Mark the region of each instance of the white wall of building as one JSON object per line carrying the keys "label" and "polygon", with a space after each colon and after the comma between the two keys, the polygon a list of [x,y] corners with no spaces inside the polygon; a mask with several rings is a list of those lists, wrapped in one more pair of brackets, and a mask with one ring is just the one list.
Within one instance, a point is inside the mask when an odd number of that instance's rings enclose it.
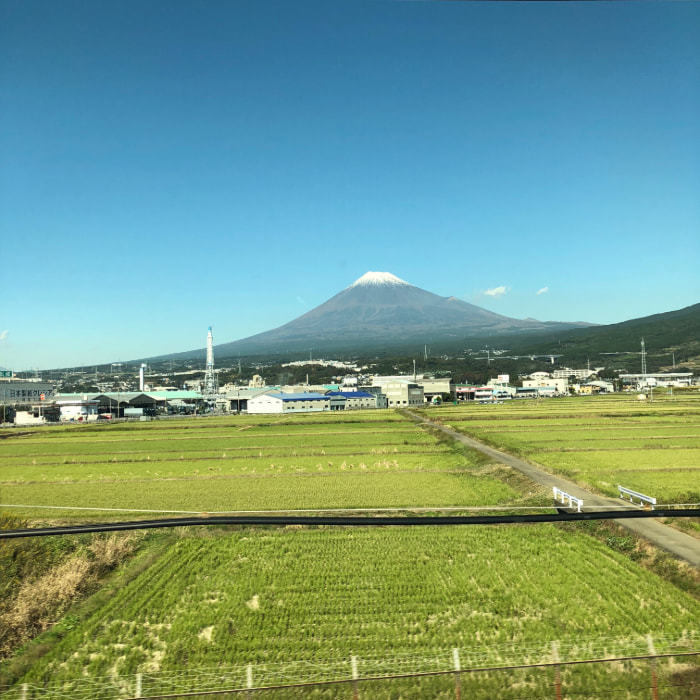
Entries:
{"label": "white wall of building", "polygon": [[47,422],[44,415],[35,416],[33,411],[16,411],[14,419],[14,424],[19,426],[30,425],[36,425],[43,424]]}
{"label": "white wall of building", "polygon": [[552,374],[553,378],[558,379],[568,379],[568,377],[573,376],[579,380],[584,380],[595,374],[595,370],[583,369],[578,369],[565,368],[554,370]]}
{"label": "white wall of building", "polygon": [[422,406],[424,403],[424,395],[423,388],[412,382],[401,380],[376,381],[379,378],[375,378],[375,383],[381,388],[383,394],[386,395],[389,408],[393,408],[415,406]]}
{"label": "white wall of building", "polygon": [[97,402],[89,403],[77,402],[64,404],[58,403],[60,408],[61,416],[61,421],[69,421],[85,422],[97,420],[98,414],[98,407]]}
{"label": "white wall of building", "polygon": [[567,378],[541,378],[536,379],[527,379],[523,380],[522,385],[525,388],[541,388],[554,387],[556,393],[565,394],[568,392],[568,383]]}
{"label": "white wall of building", "polygon": [[266,394],[249,399],[247,403],[247,413],[290,413],[313,412],[321,412],[330,410],[330,397],[322,399],[284,399],[277,395]]}

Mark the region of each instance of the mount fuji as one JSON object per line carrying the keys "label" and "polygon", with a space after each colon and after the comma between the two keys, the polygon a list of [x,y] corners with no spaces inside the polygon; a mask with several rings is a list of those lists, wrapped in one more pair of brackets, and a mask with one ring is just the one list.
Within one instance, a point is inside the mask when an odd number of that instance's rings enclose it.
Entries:
{"label": "mount fuji", "polygon": [[[453,297],[443,297],[414,286],[390,273],[370,271],[325,302],[299,317],[277,328],[239,340],[215,346],[215,353],[218,358],[240,355],[306,352],[312,347],[315,352],[350,351],[440,343],[507,334],[571,329],[592,324],[543,322],[532,319],[519,320],[495,313]],[[166,356],[176,358],[197,357],[205,351],[199,350]]]}

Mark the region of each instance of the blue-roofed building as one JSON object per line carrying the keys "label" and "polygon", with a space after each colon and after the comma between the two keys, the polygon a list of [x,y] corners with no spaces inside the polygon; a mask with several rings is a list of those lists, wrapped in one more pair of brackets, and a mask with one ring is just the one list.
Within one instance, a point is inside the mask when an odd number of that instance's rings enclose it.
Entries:
{"label": "blue-roofed building", "polygon": [[247,413],[285,413],[318,412],[331,410],[331,397],[325,394],[310,392],[287,393],[281,392],[274,392],[264,394],[248,399],[247,408]]}
{"label": "blue-roofed building", "polygon": [[357,409],[369,409],[378,408],[378,400],[377,396],[371,393],[363,391],[331,391],[328,395],[336,399],[341,397],[345,399],[345,404],[343,408],[348,410]]}

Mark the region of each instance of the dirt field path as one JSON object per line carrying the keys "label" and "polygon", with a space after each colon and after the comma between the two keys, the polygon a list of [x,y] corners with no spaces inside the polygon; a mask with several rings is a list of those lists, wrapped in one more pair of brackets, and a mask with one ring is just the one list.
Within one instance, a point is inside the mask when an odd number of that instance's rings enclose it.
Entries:
{"label": "dirt field path", "polygon": [[[623,501],[594,494],[566,478],[548,473],[524,460],[491,447],[477,440],[460,433],[439,423],[423,417],[406,409],[406,414],[419,423],[429,425],[440,430],[461,443],[473,448],[499,462],[507,465],[523,473],[533,481],[550,489],[557,487],[584,501],[585,506],[601,507],[620,506]],[[679,558],[684,560],[696,567],[700,568],[700,540],[654,520],[620,520],[616,522]]]}

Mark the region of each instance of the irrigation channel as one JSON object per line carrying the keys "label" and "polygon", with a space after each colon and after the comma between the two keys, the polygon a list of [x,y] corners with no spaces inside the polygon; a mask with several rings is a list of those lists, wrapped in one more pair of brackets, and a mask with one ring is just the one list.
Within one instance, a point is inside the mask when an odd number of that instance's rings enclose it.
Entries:
{"label": "irrigation channel", "polygon": [[[630,696],[658,700],[662,698],[697,697],[698,674],[695,662],[700,653],[696,634],[680,639],[648,635],[640,638],[580,638],[567,642],[554,641],[533,646],[497,646],[490,648],[452,648],[421,655],[411,654],[377,658],[351,657],[324,661],[292,661],[284,663],[252,664],[79,678],[72,682],[40,687],[26,682],[0,692],[2,700],[133,700],[159,700],[194,697],[297,697],[313,690],[331,692],[333,697],[367,700],[376,697],[419,697],[439,693],[440,697],[485,698],[494,692],[511,700],[542,698],[585,697],[592,698]],[[606,672],[619,677],[622,670],[624,679],[624,688],[606,683]],[[680,664],[686,664],[685,673],[676,672]]]}
{"label": "irrigation channel", "polygon": [[530,523],[633,519],[640,518],[677,518],[700,517],[700,509],[673,509],[573,512],[564,512],[544,514],[469,516],[427,516],[423,517],[407,516],[396,517],[336,516],[284,516],[256,515],[234,516],[206,516],[156,519],[16,529],[0,530],[0,539],[133,530],[167,528],[190,526],[210,526],[233,525],[258,526],[320,525],[329,526],[403,526],[526,524]]}

